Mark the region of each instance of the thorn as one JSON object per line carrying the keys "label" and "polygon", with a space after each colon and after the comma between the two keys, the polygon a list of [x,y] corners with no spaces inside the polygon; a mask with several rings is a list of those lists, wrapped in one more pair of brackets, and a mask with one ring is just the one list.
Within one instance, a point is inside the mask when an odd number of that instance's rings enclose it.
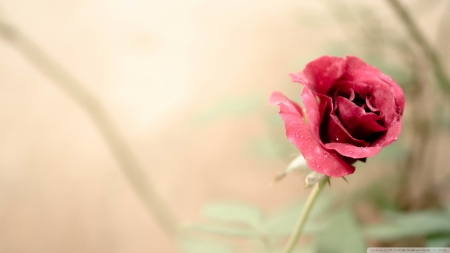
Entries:
{"label": "thorn", "polygon": [[331,184],[330,177],[326,177],[328,178],[326,179],[329,186],[331,187]]}
{"label": "thorn", "polygon": [[343,175],[342,179],[348,183],[348,181]]}

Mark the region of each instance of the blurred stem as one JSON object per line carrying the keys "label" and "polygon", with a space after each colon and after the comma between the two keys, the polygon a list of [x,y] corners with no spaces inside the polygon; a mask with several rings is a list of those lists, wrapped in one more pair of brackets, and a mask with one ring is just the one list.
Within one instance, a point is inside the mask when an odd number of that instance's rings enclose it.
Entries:
{"label": "blurred stem", "polygon": [[20,30],[6,22],[0,17],[0,36],[8,42],[37,68],[49,78],[53,80],[56,85],[63,90],[83,108],[88,114],[96,126],[110,150],[112,154],[119,164],[122,170],[150,213],[154,216],[159,224],[169,237],[175,236],[176,231],[176,221],[172,213],[155,191],[144,170],[140,165],[121,135],[115,126],[104,108],[95,96],[85,89],[83,85],[78,80],[65,70],[31,40],[24,35]]}
{"label": "blurred stem", "polygon": [[266,253],[272,253],[273,251],[270,241],[270,240],[267,236],[263,235],[259,236],[260,240],[263,245],[264,249]]}
{"label": "blurred stem", "polygon": [[435,74],[438,81],[442,88],[445,92],[450,93],[450,81],[446,74],[443,66],[436,53],[425,37],[421,32],[409,13],[401,3],[397,0],[386,0],[391,6],[395,12],[399,17],[408,30],[408,31],[413,39],[419,46],[428,59],[432,65]]}
{"label": "blurred stem", "polygon": [[446,4],[444,11],[438,26],[436,41],[436,48],[440,56],[440,58],[444,65],[448,67],[448,62],[450,54],[450,49],[448,45],[448,42],[450,38],[450,26],[447,25],[450,23],[450,1],[448,1],[444,4]]}
{"label": "blurred stem", "polygon": [[328,180],[327,176],[326,178],[319,182],[315,183],[315,184],[307,199],[305,204],[302,209],[302,210],[288,241],[284,249],[283,253],[289,253],[293,252],[299,238],[308,218],[310,213],[319,194],[323,188],[324,185]]}

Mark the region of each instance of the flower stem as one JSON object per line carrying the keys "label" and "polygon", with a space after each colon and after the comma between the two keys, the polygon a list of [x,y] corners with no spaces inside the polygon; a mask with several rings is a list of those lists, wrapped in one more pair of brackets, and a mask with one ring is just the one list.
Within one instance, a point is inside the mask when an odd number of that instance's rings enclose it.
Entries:
{"label": "flower stem", "polygon": [[443,90],[450,94],[450,81],[440,60],[437,54],[434,49],[431,45],[427,40],[404,6],[397,0],[386,0],[388,2],[399,17],[406,27],[410,35],[413,39],[419,46],[432,65],[436,77]]}
{"label": "flower stem", "polygon": [[32,40],[28,38],[17,28],[9,24],[0,16],[0,36],[8,42],[32,64],[56,84],[60,88],[64,91],[82,108],[86,111],[97,128],[120,167],[149,212],[156,220],[169,237],[175,237],[177,230],[177,223],[172,211],[154,189],[153,184],[149,181],[144,168],[141,166],[123,137],[115,126],[112,120],[105,109],[94,95],[86,89],[84,85],[56,62],[44,51],[37,46]]}
{"label": "flower stem", "polygon": [[327,182],[328,178],[326,177],[325,179],[319,182],[315,183],[315,184],[312,190],[309,195],[297,221],[289,239],[284,249],[283,253],[291,253],[294,249],[298,240],[299,237],[305,225],[309,215],[319,194],[323,188],[324,184]]}

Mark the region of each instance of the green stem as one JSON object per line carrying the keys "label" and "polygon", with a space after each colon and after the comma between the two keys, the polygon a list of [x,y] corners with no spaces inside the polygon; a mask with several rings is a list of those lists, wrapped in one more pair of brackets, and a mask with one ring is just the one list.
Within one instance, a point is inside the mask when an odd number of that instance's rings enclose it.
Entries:
{"label": "green stem", "polygon": [[393,9],[407,28],[410,35],[413,39],[419,46],[431,64],[434,70],[435,75],[438,81],[442,88],[445,92],[450,93],[450,81],[440,60],[438,56],[433,48],[421,32],[409,13],[403,5],[397,0],[387,0]]}
{"label": "green stem", "polygon": [[319,182],[315,183],[315,184],[307,199],[305,204],[301,212],[298,220],[284,249],[283,253],[291,253],[294,249],[308,218],[314,204],[319,194],[323,188],[323,185],[327,182],[328,178],[325,178],[325,179]]}
{"label": "green stem", "polygon": [[7,41],[39,70],[55,83],[60,88],[66,92],[74,101],[86,111],[102,136],[113,156],[117,161],[122,170],[150,213],[156,220],[169,237],[175,236],[176,232],[176,220],[171,211],[157,193],[148,178],[143,167],[138,162],[136,158],[104,108],[96,97],[87,90],[84,85],[52,59],[30,39],[25,36],[20,30],[12,26],[0,18],[0,36]]}

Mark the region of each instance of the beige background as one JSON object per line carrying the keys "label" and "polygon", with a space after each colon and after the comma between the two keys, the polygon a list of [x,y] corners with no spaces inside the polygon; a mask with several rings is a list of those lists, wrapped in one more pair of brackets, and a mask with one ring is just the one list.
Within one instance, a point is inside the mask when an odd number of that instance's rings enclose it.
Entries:
{"label": "beige background", "polygon": [[[263,116],[269,113],[276,114],[277,108],[270,108],[264,101],[274,89],[289,92],[294,99],[300,87],[290,83],[287,73],[301,70],[304,63],[322,54],[333,40],[345,41],[346,34],[333,20],[320,1],[270,1],[180,0],[166,1],[118,0],[40,1],[16,0],[0,2],[0,14],[23,31],[63,66],[80,79],[103,103],[143,165],[158,191],[182,221],[198,220],[202,205],[216,199],[233,199],[248,202],[270,211],[296,199],[301,195],[302,178],[294,176],[273,187],[267,186],[274,176],[288,161],[289,157],[281,156],[277,159],[260,159],[249,154],[248,141],[275,134],[269,131]],[[137,198],[85,112],[6,42],[0,39],[0,252],[174,252],[175,248],[157,226]],[[257,108],[246,114],[222,113],[198,125],[195,120],[224,99],[243,101],[254,95],[260,103]],[[375,4],[387,18],[392,16],[382,1]],[[420,21],[433,27],[433,14]],[[347,189],[353,187],[336,181],[337,188]],[[433,34],[433,29],[425,29],[428,34]]]}

